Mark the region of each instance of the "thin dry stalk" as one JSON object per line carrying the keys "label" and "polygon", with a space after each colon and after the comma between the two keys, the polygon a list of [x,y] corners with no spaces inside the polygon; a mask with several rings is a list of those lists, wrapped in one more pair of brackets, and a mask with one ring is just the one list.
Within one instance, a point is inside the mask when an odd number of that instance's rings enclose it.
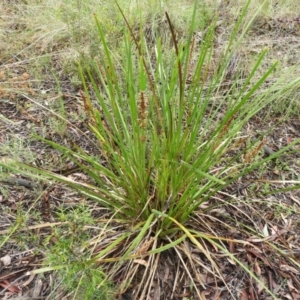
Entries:
{"label": "thin dry stalk", "polygon": [[[148,276],[146,277],[148,278],[146,282],[145,283],[144,288],[142,292],[141,297],[138,299],[145,299],[144,297],[151,294],[151,289],[153,286],[154,277],[155,277],[159,261],[160,257],[160,253],[159,253],[155,255],[151,255],[149,258],[149,263],[147,267],[147,269],[144,273],[143,278],[139,287],[139,290],[137,294],[138,296],[141,286],[142,288],[142,282],[143,284],[145,278],[148,273],[149,268],[150,268],[150,272]],[[155,259],[154,263],[150,263],[150,260],[153,261],[151,260]]]}
{"label": "thin dry stalk", "polygon": [[135,36],[132,27],[130,26],[128,21],[123,11],[117,2],[116,3],[116,4],[124,20],[132,38],[137,49],[140,57],[141,57],[144,68],[147,75],[148,82],[155,102],[156,110],[158,116],[159,124],[162,128],[163,123],[162,118],[159,101],[157,96],[156,94],[155,87],[153,81],[151,77],[151,73],[145,59],[145,57],[142,50],[141,45],[138,40]]}
{"label": "thin dry stalk", "polygon": [[[175,252],[176,250],[177,255],[180,260],[182,265],[184,268],[186,272],[186,273],[190,279],[191,280],[191,284],[194,286],[196,286],[196,284],[192,275],[189,270],[189,269],[184,260],[180,252],[177,248],[178,247],[174,247]],[[201,295],[199,289],[196,288],[195,290],[199,299],[204,300]]]}

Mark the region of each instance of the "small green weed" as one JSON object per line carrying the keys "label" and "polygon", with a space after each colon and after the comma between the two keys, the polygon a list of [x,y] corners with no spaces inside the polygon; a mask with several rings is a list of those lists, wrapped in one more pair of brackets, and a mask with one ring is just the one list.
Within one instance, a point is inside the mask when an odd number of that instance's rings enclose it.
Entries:
{"label": "small green weed", "polygon": [[56,216],[65,224],[53,229],[51,236],[47,237],[45,243],[47,246],[43,251],[46,257],[44,264],[49,266],[55,269],[57,265],[64,267],[57,270],[58,279],[66,290],[72,295],[72,299],[93,299],[98,300],[113,299],[112,287],[107,278],[99,266],[89,262],[90,258],[88,249],[90,236],[89,229],[83,229],[94,224],[94,221],[88,208],[80,206],[75,209],[58,211]]}

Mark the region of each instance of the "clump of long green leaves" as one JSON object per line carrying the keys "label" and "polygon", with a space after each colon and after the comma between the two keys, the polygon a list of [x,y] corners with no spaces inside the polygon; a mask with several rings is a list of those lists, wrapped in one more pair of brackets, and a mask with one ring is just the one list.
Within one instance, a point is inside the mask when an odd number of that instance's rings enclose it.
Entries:
{"label": "clump of long green leaves", "polygon": [[[270,87],[258,96],[252,97],[274,69],[275,64],[260,78],[255,80],[255,73],[263,59],[265,52],[261,53],[249,76],[241,83],[238,77],[234,79],[231,88],[217,101],[215,96],[220,88],[228,65],[237,45],[237,32],[246,10],[245,9],[231,37],[221,63],[208,82],[203,79],[203,72],[212,59],[214,51],[213,46],[214,23],[208,30],[200,48],[200,54],[192,74],[189,74],[193,40],[192,29],[185,45],[178,45],[171,22],[167,16],[176,51],[165,52],[158,37],[155,49],[155,61],[149,61],[150,55],[142,36],[138,41],[133,32],[124,35],[124,53],[121,66],[116,67],[97,18],[96,22],[105,54],[94,67],[98,72],[98,79],[88,73],[87,78],[82,72],[82,79],[85,86],[84,104],[90,118],[90,127],[97,138],[103,158],[98,160],[82,152],[73,152],[49,141],[49,143],[68,156],[88,174],[95,181],[95,188],[74,183],[70,183],[90,198],[95,200],[117,214],[119,218],[138,223],[147,221],[155,209],[184,224],[190,219],[194,211],[214,194],[258,165],[242,166],[239,162],[239,154],[230,160],[225,159],[233,140],[246,122],[276,96],[274,87]],[[156,228],[161,236],[180,230],[170,219],[162,218]],[[97,109],[92,103],[87,82],[91,82],[91,87],[101,109]],[[234,168],[238,170],[237,175],[232,175],[229,171]],[[189,75],[191,84],[187,85]]]}
{"label": "clump of long green leaves", "polygon": [[[256,74],[266,53],[262,52],[248,76],[242,80],[237,76],[232,80],[230,88],[225,91],[221,91],[228,66],[240,41],[248,28],[241,32],[241,25],[247,10],[247,5],[240,16],[221,59],[209,77],[207,71],[214,57],[214,23],[209,27],[201,43],[198,56],[192,69],[191,64],[193,56],[194,42],[193,33],[196,10],[191,20],[191,30],[184,45],[178,44],[171,21],[166,13],[174,48],[167,50],[158,38],[154,49],[149,49],[142,35],[138,38],[130,29],[124,35],[124,50],[121,63],[117,64],[109,49],[97,18],[96,23],[104,51],[92,69],[97,70],[97,78],[88,72],[81,72],[85,91],[82,97],[86,111],[89,117],[89,125],[97,140],[101,155],[98,160],[82,150],[75,151],[50,141],[47,142],[75,162],[94,181],[94,185],[84,184],[50,172],[39,170],[26,166],[26,170],[66,183],[91,199],[110,210],[121,224],[129,224],[128,231],[116,239],[96,256],[96,260],[100,261],[118,246],[123,246],[121,261],[137,257],[139,245],[152,237],[152,249],[147,253],[152,255],[175,246],[187,237],[205,253],[212,264],[213,262],[209,254],[196,239],[197,233],[188,230],[188,222],[197,210],[216,193],[266,161],[280,155],[286,148],[258,162],[243,164],[240,159],[245,151],[236,149],[234,155],[228,155],[234,140],[246,122],[254,115],[274,99],[284,94],[295,82],[278,91],[276,84],[257,92],[276,66],[271,66],[262,77],[257,78]],[[156,247],[153,240],[160,237],[170,241],[169,245]],[[207,236],[208,241],[226,252],[226,250]],[[198,237],[205,240],[205,234],[199,233]],[[96,98],[98,103],[94,104],[92,98]]]}

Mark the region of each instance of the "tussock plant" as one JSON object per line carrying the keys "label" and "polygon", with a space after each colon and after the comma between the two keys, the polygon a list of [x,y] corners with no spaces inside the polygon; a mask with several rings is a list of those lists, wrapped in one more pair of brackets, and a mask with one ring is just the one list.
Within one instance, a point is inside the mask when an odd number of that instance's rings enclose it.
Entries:
{"label": "tussock plant", "polygon": [[[217,228],[230,229],[224,222],[211,215],[212,210],[222,205],[226,205],[226,201],[216,202],[218,193],[224,191],[231,184],[268,161],[282,154],[285,148],[265,158],[255,159],[263,145],[263,140],[245,144],[240,136],[244,125],[259,111],[274,100],[280,98],[298,82],[291,81],[283,90],[280,79],[272,85],[265,86],[264,82],[272,73],[276,65],[272,65],[261,77],[256,75],[267,51],[262,52],[248,74],[234,70],[229,81],[228,74],[237,47],[250,24],[240,27],[248,10],[245,6],[226,45],[218,55],[214,38],[217,20],[212,21],[200,40],[196,40],[194,33],[196,9],[191,19],[191,30],[184,43],[180,44],[167,12],[165,17],[168,24],[173,48],[168,50],[157,35],[155,45],[148,46],[145,38],[133,31],[123,14],[127,29],[124,33],[124,50],[119,61],[112,56],[97,17],[95,17],[103,52],[94,62],[93,68],[97,73],[90,74],[84,65],[80,66],[84,90],[81,97],[89,122],[89,126],[97,141],[99,157],[92,156],[77,147],[72,150],[51,141],[46,142],[68,157],[91,179],[90,184],[80,182],[45,170],[19,164],[18,172],[26,172],[38,178],[57,180],[77,190],[90,200],[107,209],[111,215],[105,221],[104,232],[99,239],[93,242],[92,254],[89,263],[99,265],[106,273],[108,278],[118,283],[118,293],[130,291],[134,299],[144,299],[158,288],[159,274],[168,264],[174,277],[169,296],[173,297],[179,291],[185,291],[194,299],[204,299],[201,293],[204,287],[203,274],[214,281],[228,286],[214,255],[219,254],[227,255],[232,264],[238,265],[254,280],[259,280],[249,267],[235,258],[228,248],[231,243],[247,246],[247,242],[219,236]],[[259,283],[267,292],[272,294],[263,282]]]}

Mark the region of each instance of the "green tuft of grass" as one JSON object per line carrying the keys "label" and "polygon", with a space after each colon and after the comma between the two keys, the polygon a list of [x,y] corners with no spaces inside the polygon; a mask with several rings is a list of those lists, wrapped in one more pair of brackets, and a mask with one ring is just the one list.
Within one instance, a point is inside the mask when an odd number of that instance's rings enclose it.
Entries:
{"label": "green tuft of grass", "polygon": [[[169,39],[174,48],[165,47],[165,40],[157,29],[153,30],[152,39],[149,43],[142,25],[137,30],[130,25],[130,17],[119,7],[127,28],[124,33],[119,55],[115,56],[101,20],[95,15],[96,28],[102,55],[93,60],[81,61],[79,70],[84,88],[81,98],[89,123],[89,127],[96,140],[95,145],[100,155],[96,157],[75,146],[71,149],[52,141],[41,139],[75,163],[91,180],[90,184],[78,182],[68,177],[24,164],[2,165],[16,172],[24,173],[38,179],[53,180],[66,184],[100,206],[106,208],[110,215],[105,221],[103,232],[107,229],[106,236],[100,235],[104,246],[96,250],[88,245],[83,247],[80,242],[90,237],[79,236],[82,232],[76,220],[86,220],[77,210],[73,216],[60,216],[71,221],[73,232],[62,240],[60,232],[54,233],[59,242],[52,248],[53,254],[49,259],[50,267],[35,272],[50,270],[62,271],[66,279],[66,284],[80,296],[85,294],[92,298],[97,289],[96,282],[114,280],[121,272],[124,279],[119,290],[120,293],[129,288],[138,277],[140,281],[136,294],[141,299],[150,293],[160,255],[172,250],[176,253],[197,296],[201,297],[194,278],[197,274],[196,270],[190,271],[180,252],[188,243],[204,256],[210,267],[201,262],[197,264],[214,277],[225,281],[211,251],[210,246],[224,253],[276,298],[248,267],[234,257],[224,244],[232,240],[195,228],[194,223],[201,224],[203,214],[209,215],[214,207],[210,200],[235,182],[272,159],[277,158],[299,141],[294,141],[287,146],[265,158],[257,158],[264,141],[250,142],[246,148],[240,147],[239,135],[246,123],[268,105],[285,97],[299,85],[300,78],[288,82],[285,76],[266,86],[265,82],[275,71],[277,64],[271,64],[267,70],[262,71],[262,64],[268,50],[261,51],[247,73],[243,73],[236,65],[232,68],[236,52],[257,13],[250,15],[250,22],[245,22],[250,1],[245,5],[225,47],[219,54],[214,38],[218,19],[207,12],[209,24],[198,45],[194,33],[197,26],[196,13],[199,7],[195,5],[190,24],[190,31],[185,39],[180,40],[178,30],[173,24],[171,15],[165,14],[165,19],[169,29]],[[98,264],[105,267],[105,274],[93,267]],[[142,276],[136,263],[145,267]],[[79,273],[79,277],[73,282],[74,275]],[[189,263],[196,263],[188,256]],[[245,245],[244,241],[233,241]],[[75,252],[82,247],[83,252]],[[79,255],[86,252],[90,255]]]}

